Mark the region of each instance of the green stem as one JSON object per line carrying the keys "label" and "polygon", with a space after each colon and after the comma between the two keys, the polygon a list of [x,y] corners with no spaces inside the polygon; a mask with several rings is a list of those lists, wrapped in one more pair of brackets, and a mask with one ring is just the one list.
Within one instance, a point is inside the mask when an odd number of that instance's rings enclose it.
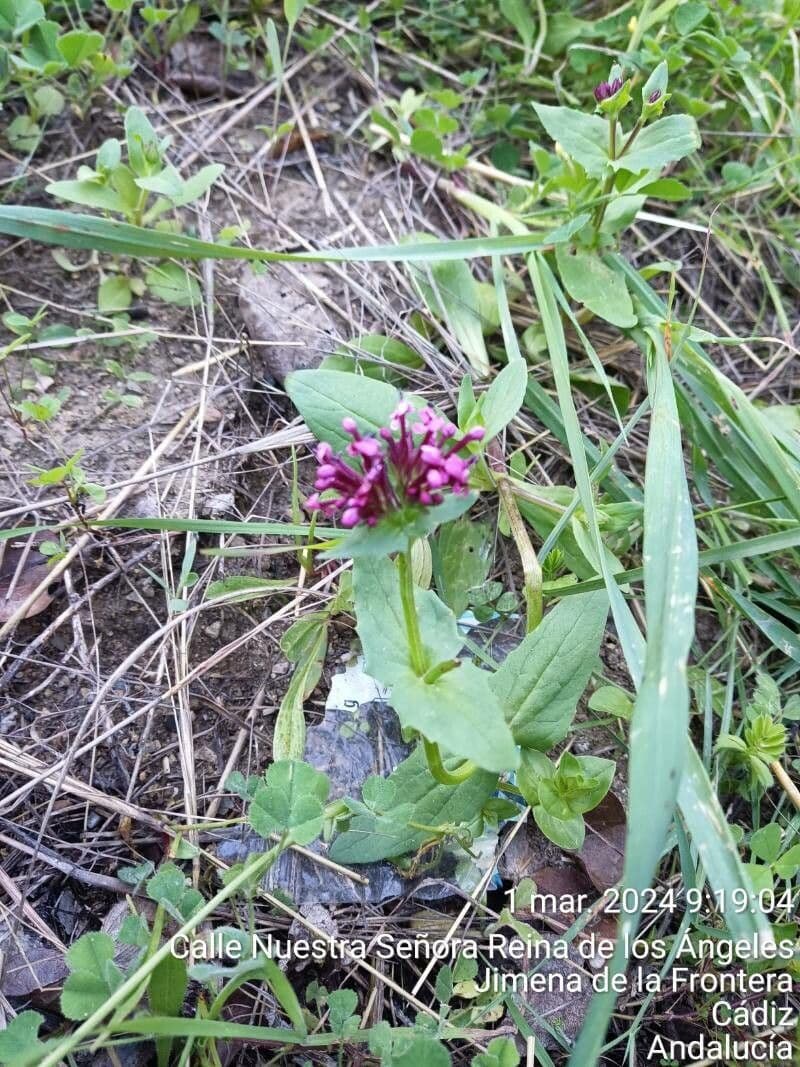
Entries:
{"label": "green stem", "polygon": [[423,676],[423,682],[427,684],[432,684],[445,674],[460,666],[460,661],[456,659],[451,659],[440,662],[429,669]]}
{"label": "green stem", "polygon": [[532,632],[541,622],[543,614],[543,579],[541,567],[522,518],[509,480],[504,473],[495,476],[495,484],[513,537],[518,550],[523,571],[524,585],[524,593],[526,604],[526,633]]}
{"label": "green stem", "polygon": [[421,677],[425,675],[428,667],[426,654],[422,641],[414,597],[414,583],[409,550],[398,554],[397,562],[400,586],[400,594],[412,668],[417,676]]}
{"label": "green stem", "polygon": [[470,760],[465,760],[452,772],[447,770],[444,766],[438,744],[423,737],[424,749],[429,769],[435,780],[441,784],[451,786],[459,785],[473,775],[478,769],[477,765]]}
{"label": "green stem", "polygon": [[644,0],[642,7],[637,17],[626,51],[629,53],[633,52],[638,48],[642,38],[650,23],[650,14],[654,0]]}
{"label": "green stem", "polygon": [[[605,180],[601,193],[602,199],[595,212],[593,220],[593,224],[596,232],[599,232],[605,213],[607,205],[607,199],[612,190],[616,175],[616,172],[612,170],[611,174]],[[617,117],[616,113],[609,116],[609,160],[616,160],[616,139]]]}

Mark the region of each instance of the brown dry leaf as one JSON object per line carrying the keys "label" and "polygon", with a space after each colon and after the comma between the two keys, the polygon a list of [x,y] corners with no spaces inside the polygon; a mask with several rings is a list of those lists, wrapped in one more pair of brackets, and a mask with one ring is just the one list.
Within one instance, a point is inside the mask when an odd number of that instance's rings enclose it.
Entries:
{"label": "brown dry leaf", "polygon": [[32,994],[55,994],[68,972],[63,953],[40,938],[23,930],[18,930],[12,933],[4,922],[0,927],[0,953],[4,958],[0,991],[6,997],[28,996]]}
{"label": "brown dry leaf", "polygon": [[622,876],[626,827],[625,811],[621,801],[612,793],[608,793],[598,807],[584,815],[586,826],[586,835],[584,843],[576,856],[594,885],[601,893],[617,883]]}
{"label": "brown dry leaf", "polygon": [[[47,563],[39,552],[36,544],[27,540],[6,542],[0,558],[0,624],[8,621],[28,598],[35,588],[47,577],[49,570]],[[48,590],[40,594],[27,611],[24,617],[29,619],[43,611],[50,605],[52,598]]]}
{"label": "brown dry leaf", "polygon": [[[565,925],[569,926],[595,897],[593,886],[581,869],[566,865],[558,867],[545,867],[533,872],[530,876],[536,887],[537,901],[536,912]],[[541,905],[549,905],[555,903],[555,909],[542,910]]]}

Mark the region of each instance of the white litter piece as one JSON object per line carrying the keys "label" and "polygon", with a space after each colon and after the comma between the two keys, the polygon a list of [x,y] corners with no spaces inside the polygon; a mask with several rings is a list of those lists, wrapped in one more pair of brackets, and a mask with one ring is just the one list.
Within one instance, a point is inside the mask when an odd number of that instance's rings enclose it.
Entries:
{"label": "white litter piece", "polygon": [[333,676],[330,690],[326,699],[325,710],[338,709],[343,710],[356,709],[361,705],[378,700],[385,701],[389,700],[390,688],[382,685],[365,672],[363,656],[358,656],[354,663],[348,665],[344,671]]}

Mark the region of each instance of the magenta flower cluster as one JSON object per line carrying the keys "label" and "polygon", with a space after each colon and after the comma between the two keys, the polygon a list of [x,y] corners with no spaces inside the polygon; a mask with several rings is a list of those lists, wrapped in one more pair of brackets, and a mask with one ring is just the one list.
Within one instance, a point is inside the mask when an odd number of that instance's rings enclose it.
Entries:
{"label": "magenta flower cluster", "polygon": [[386,515],[407,505],[433,506],[442,503],[446,491],[464,495],[467,490],[469,470],[476,457],[458,455],[468,444],[483,438],[484,430],[478,427],[458,437],[456,428],[430,409],[414,410],[408,402],[402,402],[395,411],[388,426],[380,429],[378,436],[362,436],[353,418],[345,418],[341,425],[351,439],[345,453],[355,461],[352,465],[333,453],[330,444],[321,443],[315,452],[319,464],[315,486],[316,491],[307,501],[307,507],[330,517],[339,515],[342,526],[349,528],[362,524],[373,526]]}
{"label": "magenta flower cluster", "polygon": [[608,99],[616,95],[623,86],[623,80],[620,78],[616,78],[611,81],[605,81],[598,84],[594,89],[594,94],[595,100],[599,103]]}

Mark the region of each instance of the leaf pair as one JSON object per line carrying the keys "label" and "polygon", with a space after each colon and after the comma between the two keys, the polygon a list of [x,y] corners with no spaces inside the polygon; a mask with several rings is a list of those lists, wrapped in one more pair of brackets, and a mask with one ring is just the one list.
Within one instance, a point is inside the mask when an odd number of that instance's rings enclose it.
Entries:
{"label": "leaf pair", "polygon": [[[367,671],[385,685],[392,687],[392,703],[403,726],[418,730],[423,736],[441,745],[450,753],[470,759],[483,769],[500,773],[515,767],[519,761],[516,747],[500,706],[489,685],[489,674],[467,661],[430,683],[416,674],[411,663],[400,596],[399,581],[395,565],[386,558],[356,560],[354,567],[354,592],[359,633],[364,651]],[[434,593],[416,588],[414,593],[422,640],[431,664],[455,659],[464,642],[458,633],[455,617]]]}
{"label": "leaf pair", "polygon": [[440,828],[443,837],[449,829],[474,825],[479,828],[482,808],[489,800],[497,785],[497,774],[479,771],[455,787],[439,784],[431,777],[422,748],[418,749],[398,766],[387,779],[376,777],[367,779],[362,790],[362,801],[346,800],[352,814],[346,830],[335,838],[330,851],[331,858],[342,864],[377,862],[384,859],[399,857],[417,850],[434,837],[436,828]]}

